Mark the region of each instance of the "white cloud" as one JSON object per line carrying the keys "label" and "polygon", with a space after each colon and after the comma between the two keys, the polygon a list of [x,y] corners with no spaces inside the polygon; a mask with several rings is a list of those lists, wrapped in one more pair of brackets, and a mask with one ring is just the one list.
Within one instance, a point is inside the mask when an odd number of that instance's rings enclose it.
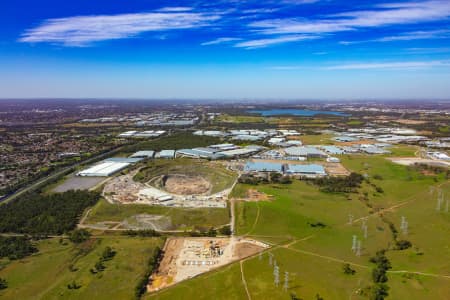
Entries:
{"label": "white cloud", "polygon": [[201,45],[204,46],[214,45],[219,44],[228,43],[236,41],[241,40],[241,38],[225,37],[220,37],[222,38],[217,38],[217,39],[202,43]]}
{"label": "white cloud", "polygon": [[249,24],[250,27],[257,28],[261,32],[265,34],[294,34],[317,33],[328,33],[355,30],[362,28],[378,27],[382,26],[428,22],[432,22],[450,18],[450,1],[446,0],[444,1],[428,1],[385,4],[373,10],[353,11],[330,15],[325,16],[320,19],[316,20],[280,19],[257,21]]}
{"label": "white cloud", "polygon": [[193,9],[190,7],[166,7],[159,9],[156,11],[163,12],[183,12],[190,11]]}
{"label": "white cloud", "polygon": [[436,67],[450,67],[450,61],[409,61],[407,62],[393,62],[371,63],[362,63],[344,64],[327,67],[323,69],[330,70],[360,70],[383,69],[416,69]]}
{"label": "white cloud", "polygon": [[389,36],[374,40],[377,41],[381,42],[400,41],[412,40],[433,39],[439,39],[450,38],[450,30],[435,30],[431,31],[419,31],[409,32],[394,36]]}
{"label": "white cloud", "polygon": [[194,13],[188,12],[154,12],[150,13],[145,13],[110,15],[80,16],[47,20],[41,25],[37,27],[26,31],[19,40],[22,42],[34,43],[41,42],[46,42],[65,45],[66,46],[87,46],[94,42],[107,40],[128,38],[133,37],[145,32],[174,30],[195,28],[207,26],[221,17],[217,14]]}
{"label": "white cloud", "polygon": [[277,44],[287,43],[290,42],[295,42],[304,40],[308,40],[320,38],[318,36],[306,35],[287,35],[289,36],[284,36],[273,38],[262,39],[250,40],[238,43],[234,45],[234,47],[250,49],[261,48]]}
{"label": "white cloud", "polygon": [[338,43],[345,45],[359,44],[363,43],[376,42],[385,42],[406,41],[415,40],[438,39],[445,39],[450,38],[450,30],[432,30],[428,31],[420,31],[406,32],[396,35],[388,36],[375,39],[368,40],[350,41],[342,41]]}

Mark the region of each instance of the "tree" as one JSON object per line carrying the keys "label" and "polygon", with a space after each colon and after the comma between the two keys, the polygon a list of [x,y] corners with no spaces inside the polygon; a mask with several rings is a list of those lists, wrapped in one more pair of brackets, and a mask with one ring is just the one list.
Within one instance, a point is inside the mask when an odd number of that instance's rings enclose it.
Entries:
{"label": "tree", "polygon": [[83,229],[75,229],[77,230],[73,230],[69,235],[69,240],[74,243],[77,244],[81,243],[89,239],[91,235],[87,230]]}
{"label": "tree", "polygon": [[304,300],[301,298],[297,297],[297,295],[293,293],[290,294],[291,300]]}
{"label": "tree", "polygon": [[375,285],[374,285],[371,291],[370,299],[373,300],[383,300],[388,296],[388,292],[389,288],[386,284],[382,283],[380,283]]}
{"label": "tree", "polygon": [[20,259],[30,255],[38,251],[38,250],[32,243],[29,238],[25,237],[4,237],[0,236],[0,258],[7,257],[12,260]]}
{"label": "tree", "polygon": [[208,230],[207,235],[209,237],[215,237],[217,235],[217,231],[213,228],[212,227]]}
{"label": "tree", "polygon": [[8,286],[7,281],[5,279],[1,278],[0,279],[0,290],[6,289]]}
{"label": "tree", "polygon": [[355,270],[351,268],[350,264],[346,263],[345,265],[344,263],[343,270],[344,274],[353,275],[357,272]]}
{"label": "tree", "polygon": [[98,261],[94,266],[95,270],[99,272],[101,272],[105,270],[106,268],[103,263],[102,261]]}
{"label": "tree", "polygon": [[102,254],[101,259],[103,261],[111,260],[116,254],[116,253],[111,247],[107,246],[104,250]]}
{"label": "tree", "polygon": [[406,240],[398,240],[400,241],[396,241],[396,250],[404,250],[409,248],[412,247],[412,243],[410,241]]}
{"label": "tree", "polygon": [[232,234],[231,229],[231,227],[227,225],[228,226],[221,227],[219,230],[219,232],[223,235],[228,235],[228,236]]}
{"label": "tree", "polygon": [[81,288],[81,285],[79,284],[74,280],[73,279],[72,283],[71,283],[67,285],[68,289],[77,289]]}

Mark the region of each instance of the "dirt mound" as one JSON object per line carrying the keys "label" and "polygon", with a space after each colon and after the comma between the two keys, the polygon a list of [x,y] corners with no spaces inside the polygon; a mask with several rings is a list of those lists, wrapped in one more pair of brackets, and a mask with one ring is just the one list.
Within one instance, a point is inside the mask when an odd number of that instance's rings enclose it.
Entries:
{"label": "dirt mound", "polygon": [[192,176],[186,175],[180,175],[169,175],[165,180],[164,186],[167,191],[174,194],[183,195],[196,195],[208,193],[211,189],[211,185],[209,181],[202,177],[193,175]]}

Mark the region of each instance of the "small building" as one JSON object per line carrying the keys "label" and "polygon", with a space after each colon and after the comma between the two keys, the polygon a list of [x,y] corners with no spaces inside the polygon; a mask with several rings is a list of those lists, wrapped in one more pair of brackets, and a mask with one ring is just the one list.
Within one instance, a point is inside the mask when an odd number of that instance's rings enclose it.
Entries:
{"label": "small building", "polygon": [[325,170],[323,166],[321,165],[316,164],[300,165],[289,164],[288,166],[287,164],[286,174],[303,177],[313,178],[326,176],[327,175]]}
{"label": "small building", "polygon": [[286,139],[283,137],[273,137],[268,140],[269,145],[270,144],[275,145],[285,142]]}
{"label": "small building", "polygon": [[338,136],[334,138],[335,141],[342,142],[353,142],[358,140],[359,139],[354,137],[348,136]]}
{"label": "small building", "polygon": [[328,162],[333,163],[340,163],[340,159],[336,157],[329,157],[325,160]]}
{"label": "small building", "polygon": [[284,169],[283,164],[279,163],[268,162],[258,161],[251,161],[247,162],[244,168],[244,171],[250,173],[270,172],[283,173]]}

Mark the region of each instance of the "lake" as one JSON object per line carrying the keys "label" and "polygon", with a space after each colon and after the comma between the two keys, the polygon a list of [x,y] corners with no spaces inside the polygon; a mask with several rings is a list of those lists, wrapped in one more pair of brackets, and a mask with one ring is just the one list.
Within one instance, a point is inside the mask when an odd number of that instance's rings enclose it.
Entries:
{"label": "lake", "polygon": [[282,115],[303,116],[309,117],[323,114],[327,115],[344,116],[348,116],[350,115],[342,112],[332,111],[313,110],[295,109],[270,109],[266,110],[250,110],[246,112],[259,114],[263,116],[273,116]]}

